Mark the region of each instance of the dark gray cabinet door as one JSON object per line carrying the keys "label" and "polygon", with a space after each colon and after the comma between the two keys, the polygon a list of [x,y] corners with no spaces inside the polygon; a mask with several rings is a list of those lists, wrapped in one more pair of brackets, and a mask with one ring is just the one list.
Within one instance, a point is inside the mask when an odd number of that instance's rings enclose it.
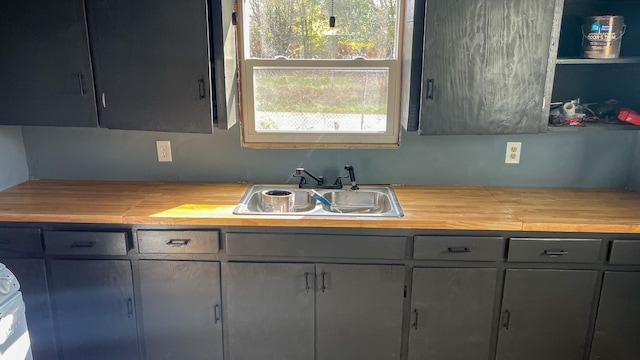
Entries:
{"label": "dark gray cabinet door", "polygon": [[97,126],[97,117],[93,81],[85,19],[84,2],[80,0],[61,0],[57,1],[35,0],[30,1],[16,0],[7,0],[2,2],[0,13],[0,110],[0,124],[27,125],[83,126],[93,127]]}
{"label": "dark gray cabinet door", "polygon": [[233,24],[233,14],[235,10],[235,4],[236,0],[215,0],[211,2],[210,40],[214,75],[216,115],[214,120],[218,128],[224,129],[228,129],[237,123],[239,107],[239,98],[236,43],[236,30]]}
{"label": "dark gray cabinet door", "polygon": [[497,273],[497,269],[428,268],[430,269],[414,269],[411,306],[412,312],[409,345],[409,360],[489,360]]}
{"label": "dark gray cabinet door", "polygon": [[563,270],[527,270],[513,269],[506,272],[497,354],[497,360],[582,360],[584,355],[587,333],[597,279],[597,271]]}
{"label": "dark gray cabinet door", "polygon": [[621,272],[606,272],[605,274],[596,323],[596,327],[591,354],[591,360],[635,360],[640,359],[640,343],[638,339],[640,332],[640,272],[625,273]]}
{"label": "dark gray cabinet door", "polygon": [[400,358],[402,317],[404,297],[404,267],[385,265],[356,265],[316,264],[316,342],[317,360],[349,360],[356,359],[379,360],[391,360]]}
{"label": "dark gray cabinet door", "polygon": [[424,63],[420,127],[421,134],[487,134],[540,133],[545,80],[548,59],[555,0],[440,0],[427,2],[425,24]]}
{"label": "dark gray cabinet door", "polygon": [[64,360],[117,360],[138,359],[137,331],[134,309],[131,265],[129,261],[109,260],[52,260],[50,264],[52,277],[56,322],[61,349],[61,355]]}
{"label": "dark gray cabinet door", "polygon": [[57,354],[51,308],[47,284],[45,265],[44,259],[12,259],[2,258],[0,262],[6,265],[17,277],[26,307],[26,313],[32,353],[35,360],[53,360],[58,358]]}
{"label": "dark gray cabinet door", "polygon": [[225,295],[226,330],[228,338],[228,360],[314,360],[314,299],[313,280],[314,264],[240,263],[225,263],[222,267]]}
{"label": "dark gray cabinet door", "polygon": [[155,360],[189,359],[194,360],[202,359],[219,360],[223,359],[220,284],[220,272],[219,263],[209,262],[177,261],[148,261],[144,260],[139,263],[141,302],[146,359]]}
{"label": "dark gray cabinet door", "polygon": [[102,127],[117,129],[146,130],[200,133],[212,133],[210,63],[208,48],[207,11],[206,0],[173,1],[169,0],[142,0],[138,1],[116,0],[88,0],[87,5],[92,53],[96,75],[98,106]]}

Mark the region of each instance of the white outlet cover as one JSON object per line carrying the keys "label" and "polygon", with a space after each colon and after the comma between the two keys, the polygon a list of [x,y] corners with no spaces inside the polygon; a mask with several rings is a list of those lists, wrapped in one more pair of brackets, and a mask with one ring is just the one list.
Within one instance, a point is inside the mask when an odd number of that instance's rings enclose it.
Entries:
{"label": "white outlet cover", "polygon": [[156,141],[157,154],[158,162],[172,162],[172,158],[171,145],[170,141]]}
{"label": "white outlet cover", "polygon": [[522,146],[522,142],[507,142],[505,157],[505,164],[519,164],[520,162],[521,150]]}

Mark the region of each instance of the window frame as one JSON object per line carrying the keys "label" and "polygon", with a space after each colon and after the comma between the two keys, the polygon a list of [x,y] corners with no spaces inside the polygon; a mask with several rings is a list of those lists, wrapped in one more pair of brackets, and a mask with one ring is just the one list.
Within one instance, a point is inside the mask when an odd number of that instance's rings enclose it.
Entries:
{"label": "window frame", "polygon": [[[363,58],[349,59],[296,59],[276,58],[272,59],[252,58],[244,58],[249,52],[243,25],[247,16],[243,12],[244,0],[237,0],[237,9],[239,13],[237,31],[237,42],[239,69],[240,118],[242,145],[247,147],[266,148],[391,148],[397,148],[400,144],[401,118],[401,94],[402,62],[401,55],[405,0],[398,0],[396,26],[395,57],[387,59],[367,59]],[[338,70],[354,70],[363,69],[388,70],[386,128],[385,132],[279,132],[275,131],[261,132],[255,130],[254,85],[253,69],[270,67],[283,69]]]}

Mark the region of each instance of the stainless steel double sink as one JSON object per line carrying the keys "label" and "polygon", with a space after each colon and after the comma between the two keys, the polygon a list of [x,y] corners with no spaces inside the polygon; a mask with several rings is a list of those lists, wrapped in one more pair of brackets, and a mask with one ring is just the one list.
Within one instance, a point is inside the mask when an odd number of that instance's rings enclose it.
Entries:
{"label": "stainless steel double sink", "polygon": [[[315,216],[333,216],[337,217],[352,216],[375,217],[400,217],[404,215],[393,189],[389,186],[381,185],[361,185],[358,190],[352,190],[347,187],[340,189],[313,189],[336,205],[331,207],[316,200],[311,194],[311,189],[303,189],[294,184],[278,185],[253,185],[249,187],[234,210],[234,214],[243,215],[280,215]],[[263,206],[262,192],[280,190],[293,192],[294,200],[294,207],[287,212],[275,212],[266,210],[269,206]]]}

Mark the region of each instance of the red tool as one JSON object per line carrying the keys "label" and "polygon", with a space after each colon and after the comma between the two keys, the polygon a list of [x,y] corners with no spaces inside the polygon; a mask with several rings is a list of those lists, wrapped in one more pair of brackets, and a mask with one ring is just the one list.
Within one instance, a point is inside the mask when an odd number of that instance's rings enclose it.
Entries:
{"label": "red tool", "polygon": [[618,114],[617,116],[620,121],[622,121],[627,122],[631,124],[640,126],[640,114],[630,109],[626,108],[622,108],[618,110]]}

